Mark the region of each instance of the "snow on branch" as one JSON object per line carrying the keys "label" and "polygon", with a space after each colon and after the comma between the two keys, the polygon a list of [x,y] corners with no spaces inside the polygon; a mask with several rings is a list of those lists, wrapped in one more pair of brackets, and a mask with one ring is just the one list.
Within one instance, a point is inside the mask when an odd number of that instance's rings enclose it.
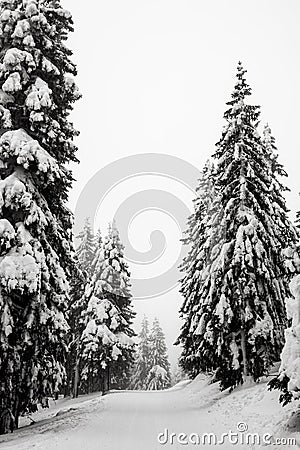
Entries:
{"label": "snow on branch", "polygon": [[[37,172],[43,173],[47,173],[48,180],[51,182],[63,176],[63,172],[61,171],[57,162],[49,153],[40,146],[38,142],[31,138],[23,129],[21,129],[14,131],[8,131],[3,134],[0,139],[0,157],[4,162],[14,157],[16,158],[16,163],[27,170],[32,162],[37,166]],[[43,101],[46,101],[45,92],[44,93]]]}

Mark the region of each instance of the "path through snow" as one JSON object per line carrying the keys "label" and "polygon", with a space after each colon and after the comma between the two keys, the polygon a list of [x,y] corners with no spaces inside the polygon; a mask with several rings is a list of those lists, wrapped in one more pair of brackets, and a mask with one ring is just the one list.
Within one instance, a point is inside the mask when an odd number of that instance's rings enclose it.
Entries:
{"label": "path through snow", "polygon": [[[180,449],[199,448],[204,449],[221,448],[225,450],[233,448],[258,450],[267,446],[253,445],[231,445],[227,442],[223,445],[184,445],[177,442],[178,433],[198,434],[214,432],[219,437],[224,432],[237,431],[237,424],[242,422],[248,426],[248,432],[261,434],[269,433],[276,437],[293,437],[299,439],[299,433],[285,430],[283,426],[297,405],[295,403],[283,409],[278,403],[278,392],[267,392],[266,383],[254,384],[240,388],[231,393],[220,393],[217,384],[210,385],[206,379],[200,376],[191,383],[161,392],[141,392],[135,391],[115,392],[103,397],[95,394],[75,400],[61,400],[51,411],[40,413],[39,422],[32,426],[21,429],[12,435],[0,436],[0,450],[154,450],[166,448]],[[163,445],[158,442],[157,435],[168,428],[169,437],[168,444]],[[269,448],[276,449],[296,449],[297,445],[273,445]],[[170,433],[176,433],[176,437],[170,445]],[[160,438],[163,442],[165,434]]]}

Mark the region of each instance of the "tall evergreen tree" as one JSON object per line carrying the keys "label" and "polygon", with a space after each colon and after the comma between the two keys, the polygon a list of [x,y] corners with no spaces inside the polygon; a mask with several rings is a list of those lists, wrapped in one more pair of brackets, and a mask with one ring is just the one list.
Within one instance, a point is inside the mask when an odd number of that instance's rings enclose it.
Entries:
{"label": "tall evergreen tree", "polygon": [[86,289],[86,297],[88,306],[85,315],[85,322],[86,328],[83,335],[83,358],[86,362],[84,372],[87,373],[90,369],[90,361],[96,361],[93,352],[97,353],[99,362],[97,369],[103,378],[105,386],[117,388],[126,388],[129,381],[130,371],[133,365],[134,345],[132,338],[135,335],[131,327],[135,314],[132,309],[130,289],[130,274],[124,258],[124,248],[120,241],[119,234],[114,224],[109,226],[109,231],[101,249],[99,247],[96,258],[96,266],[91,280]]}
{"label": "tall evergreen tree", "polygon": [[68,320],[70,327],[68,335],[67,381],[65,393],[69,396],[72,392],[73,397],[77,397],[79,393],[81,350],[81,337],[85,327],[82,316],[87,308],[87,300],[84,294],[86,286],[91,275],[95,270],[97,259],[96,255],[98,250],[100,251],[101,235],[99,230],[96,237],[94,236],[89,217],[87,218],[84,225],[83,229],[78,236],[80,240],[76,253],[76,266],[73,271],[71,278],[70,305],[68,309]]}
{"label": "tall evergreen tree", "polygon": [[96,268],[97,263],[98,259],[99,259],[97,255],[99,255],[101,251],[103,242],[102,236],[100,228],[99,228],[96,234],[95,238],[95,242],[94,257],[90,266],[90,274],[93,275]]}
{"label": "tall evergreen tree", "polygon": [[293,297],[286,300],[288,318],[291,322],[289,327],[285,331],[285,342],[281,357],[281,365],[279,369],[279,375],[269,382],[269,389],[279,389],[281,392],[279,400],[284,406],[294,399],[299,399],[300,387],[300,361],[299,357],[300,339],[300,274],[294,277],[290,284],[291,290]]}
{"label": "tall evergreen tree", "polygon": [[87,306],[84,301],[85,299],[84,294],[87,281],[85,272],[80,269],[80,264],[75,256],[75,263],[77,263],[73,269],[70,284],[70,300],[67,312],[67,320],[69,325],[69,329],[67,337],[67,342],[68,348],[66,364],[66,373],[67,377],[65,389],[65,396],[68,396],[72,394],[73,397],[77,397],[79,392],[80,362],[80,354],[81,336],[84,329],[84,326],[82,318],[83,311],[85,311]]}
{"label": "tall evergreen tree", "polygon": [[[280,403],[284,406],[294,399],[299,399],[300,385],[300,372],[299,355],[300,333],[300,261],[299,240],[298,244],[287,252],[287,256],[292,272],[294,269],[295,275],[290,284],[290,288],[292,296],[286,299],[286,308],[289,321],[288,326],[285,331],[285,341],[283,350],[281,356],[281,364],[279,370],[279,375],[271,380],[268,385],[270,390],[277,389],[281,391],[279,398]],[[296,221],[297,227],[299,230],[299,220],[300,214],[298,211]]]}
{"label": "tall evergreen tree", "polygon": [[184,298],[184,301],[180,311],[181,316],[184,320],[181,333],[176,343],[182,345],[183,349],[179,362],[182,368],[193,377],[197,375],[200,369],[199,360],[201,356],[198,352],[197,334],[194,333],[193,326],[196,319],[195,313],[199,300],[199,291],[201,288],[201,274],[205,267],[206,258],[209,251],[207,236],[210,225],[210,217],[208,213],[215,195],[214,176],[214,168],[212,163],[208,161],[203,169],[196,192],[198,197],[194,200],[194,212],[188,220],[188,228],[183,243],[189,246],[189,251],[180,268],[184,275],[181,281],[181,292]]}
{"label": "tall evergreen tree", "polygon": [[92,273],[92,267],[93,261],[95,257],[95,253],[97,249],[97,243],[90,223],[90,219],[86,217],[86,220],[83,229],[78,236],[78,239],[80,239],[80,242],[76,250],[76,254],[81,268],[86,274],[86,276],[90,276]]}
{"label": "tall evergreen tree", "polygon": [[288,218],[282,185],[277,181],[277,172],[270,163],[270,155],[257,130],[259,115],[259,107],[246,104],[246,98],[251,94],[251,90],[245,79],[245,71],[239,62],[237,73],[237,80],[228,109],[224,114],[227,124],[217,145],[215,156],[217,163],[215,175],[217,194],[208,213],[211,217],[206,238],[210,249],[204,269],[201,273],[201,286],[198,296],[198,304],[195,308],[195,319],[189,331],[197,335],[199,359],[199,370],[213,370],[217,380],[221,380],[221,388],[233,387],[242,382],[245,376],[251,375],[255,380],[267,372],[272,363],[279,360],[283,342],[283,333],[286,322],[284,299],[289,293],[288,283],[292,275],[286,265],[282,250],[297,242],[297,233]]}
{"label": "tall evergreen tree", "polygon": [[111,388],[112,366],[114,361],[120,361],[124,353],[126,354],[128,349],[132,349],[134,345],[133,341],[121,331],[123,326],[124,320],[118,308],[107,298],[102,298],[102,292],[97,290],[98,296],[92,295],[89,300],[87,309],[84,313],[84,321],[85,327],[81,339],[81,388],[85,392],[101,391],[105,392]]}
{"label": "tall evergreen tree", "polygon": [[100,248],[102,245],[102,241],[103,243],[101,231],[100,228],[99,228],[96,234],[96,243]]}
{"label": "tall evergreen tree", "polygon": [[72,141],[77,133],[68,118],[73,102],[79,98],[78,90],[71,76],[76,74],[76,69],[70,58],[71,52],[64,44],[73,25],[70,13],[63,9],[58,0],[1,0],[0,5],[0,156],[1,160],[0,205],[1,214],[0,225],[1,238],[0,277],[0,433],[7,432],[6,417],[9,413],[17,427],[19,415],[33,403],[58,391],[64,379],[65,337],[68,326],[65,319],[65,311],[68,300],[68,278],[72,265],[72,215],[65,205],[72,182],[72,176],[65,164],[75,160],[76,148]]}
{"label": "tall evergreen tree", "polygon": [[153,324],[149,340],[150,347],[149,358],[149,365],[150,369],[147,380],[147,389],[152,390],[159,390],[164,389],[170,387],[171,382],[170,365],[168,358],[167,352],[167,348],[165,340],[165,336],[157,318],[155,318]]}
{"label": "tall evergreen tree", "polygon": [[135,366],[134,367],[130,385],[131,389],[138,390],[145,390],[147,387],[147,380],[150,368],[150,364],[149,331],[149,323],[147,318],[144,314],[143,322],[142,320],[141,330],[138,337],[139,339],[137,347],[135,362]]}
{"label": "tall evergreen tree", "polygon": [[[118,307],[124,319],[125,319],[121,330],[124,335],[132,338],[136,336],[132,328],[134,319],[136,314],[133,310],[130,279],[131,275],[124,256],[124,246],[121,242],[118,230],[114,221],[109,226],[108,238],[103,242],[103,248],[106,261],[106,269],[102,276],[102,280],[106,283],[104,289],[110,297],[113,304]],[[123,350],[122,356],[119,361],[113,362],[111,376],[112,374],[112,387],[122,389],[127,388],[130,382],[130,376],[134,362],[134,357],[135,347],[129,346]]]}

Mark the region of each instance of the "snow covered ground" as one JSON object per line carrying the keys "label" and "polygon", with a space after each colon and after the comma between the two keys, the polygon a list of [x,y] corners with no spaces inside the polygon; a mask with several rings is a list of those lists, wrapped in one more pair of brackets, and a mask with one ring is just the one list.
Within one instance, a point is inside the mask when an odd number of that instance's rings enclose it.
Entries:
{"label": "snow covered ground", "polygon": [[[208,379],[201,375],[190,383],[184,382],[164,392],[115,391],[102,397],[97,394],[81,397],[75,400],[64,399],[52,404],[49,410],[39,412],[33,418],[39,422],[31,426],[24,426],[12,435],[0,436],[0,449],[11,450],[84,450],[154,450],[162,448],[199,448],[250,449],[255,450],[268,448],[269,444],[257,443],[247,445],[241,443],[241,437],[256,433],[262,437],[266,433],[271,434],[270,449],[294,449],[300,447],[300,419],[296,420],[297,401],[283,408],[278,404],[278,392],[268,392],[265,380],[258,384],[251,383],[232,392],[220,392],[217,384],[210,384]],[[215,433],[219,443],[221,434],[231,432],[237,432],[239,441],[236,445],[232,445],[226,439],[223,445],[206,440],[204,445],[197,443],[196,437],[203,439],[202,433]],[[293,437],[297,442],[287,445],[275,443],[275,439],[288,439]],[[184,442],[192,441],[188,444],[178,443],[178,439]],[[184,432],[187,436],[178,436]],[[242,426],[247,430],[242,433]],[[171,433],[177,433],[172,438]],[[22,425],[26,425],[25,418]],[[159,442],[157,437],[161,433]]]}

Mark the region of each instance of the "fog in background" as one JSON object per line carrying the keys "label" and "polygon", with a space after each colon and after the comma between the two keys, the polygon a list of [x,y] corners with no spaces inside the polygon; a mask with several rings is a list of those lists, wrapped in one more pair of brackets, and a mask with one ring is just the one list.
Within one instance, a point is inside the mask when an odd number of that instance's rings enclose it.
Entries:
{"label": "fog in background", "polygon": [[[262,106],[261,122],[269,124],[276,139],[281,161],[289,175],[287,183],[291,190],[287,197],[292,218],[300,207],[299,190],[299,106],[300,100],[299,77],[299,1],[261,0],[244,1],[230,0],[115,0],[111,1],[93,0],[84,3],[72,0],[62,0],[63,6],[72,12],[76,28],[68,43],[74,53],[74,61],[78,67],[77,83],[84,98],[76,104],[72,118],[81,133],[78,139],[80,165],[73,166],[75,182],[70,198],[70,207],[74,210],[80,193],[88,181],[98,170],[121,157],[149,152],[170,154],[186,160],[201,169],[206,160],[214,151],[214,145],[220,137],[224,122],[222,117],[234,85],[237,62],[241,60],[248,72],[247,79],[253,90],[251,102]],[[180,323],[178,311],[182,301],[177,288],[159,298],[136,301],[134,305],[137,312],[136,328],[138,332],[143,312],[152,320],[157,315],[166,334],[172,365],[176,363],[179,349],[171,346],[179,333]],[[163,211],[141,214],[132,223],[130,234],[131,244],[143,252],[149,248],[149,234],[153,228],[162,230],[166,236],[169,251],[167,264],[173,265],[179,250],[180,231]],[[121,193],[112,192],[111,196],[95,219],[95,227],[100,225],[103,230],[121,200]],[[137,179],[121,186],[123,196],[145,188],[145,180]],[[172,191],[176,189],[173,182],[153,176],[147,183],[153,187]],[[191,193],[178,189],[178,195],[191,206]],[[154,269],[149,267],[149,274],[162,269],[159,265]]]}

